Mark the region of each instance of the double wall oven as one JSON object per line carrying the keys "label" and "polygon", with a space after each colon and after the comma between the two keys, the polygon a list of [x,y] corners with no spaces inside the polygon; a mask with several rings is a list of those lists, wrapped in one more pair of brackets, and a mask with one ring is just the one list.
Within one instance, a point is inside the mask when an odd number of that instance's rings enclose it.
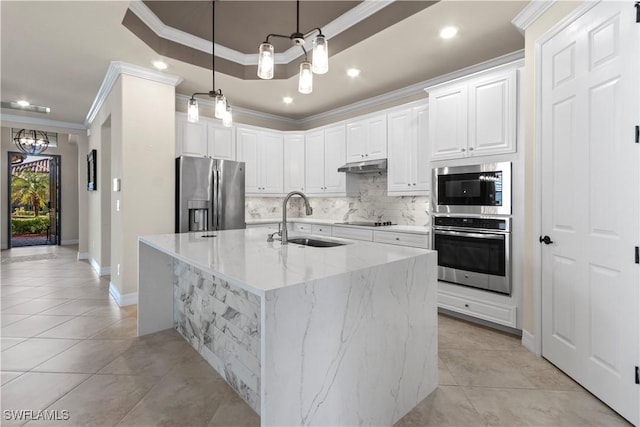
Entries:
{"label": "double wall oven", "polygon": [[511,294],[511,162],[502,162],[469,166],[437,168],[433,170],[432,210],[433,214],[433,243],[432,248],[438,251],[438,276],[439,280],[508,295]]}

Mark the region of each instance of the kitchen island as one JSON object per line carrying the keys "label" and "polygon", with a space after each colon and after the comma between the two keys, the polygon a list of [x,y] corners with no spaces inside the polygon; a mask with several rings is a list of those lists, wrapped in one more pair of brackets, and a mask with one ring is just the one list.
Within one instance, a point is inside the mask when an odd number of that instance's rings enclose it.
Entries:
{"label": "kitchen island", "polygon": [[147,236],[139,239],[138,334],[143,335],[174,327],[261,417],[261,425],[392,425],[434,390],[437,385],[436,253],[428,250],[366,242],[327,239],[348,244],[332,247],[312,247],[266,241],[266,228]]}

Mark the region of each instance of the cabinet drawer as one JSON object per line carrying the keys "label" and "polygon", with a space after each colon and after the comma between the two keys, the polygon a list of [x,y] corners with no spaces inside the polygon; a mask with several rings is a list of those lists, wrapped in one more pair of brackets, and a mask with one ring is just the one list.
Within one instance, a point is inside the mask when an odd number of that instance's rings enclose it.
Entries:
{"label": "cabinet drawer", "polygon": [[294,223],[293,229],[295,232],[306,233],[311,233],[311,224],[298,223]]}
{"label": "cabinet drawer", "polygon": [[366,229],[359,229],[348,227],[337,227],[333,226],[332,236],[342,238],[367,241],[373,241],[373,231]]}
{"label": "cabinet drawer", "polygon": [[331,236],[332,231],[332,227],[328,225],[322,225],[312,224],[311,227],[311,233],[314,234],[322,235]]}
{"label": "cabinet drawer", "polygon": [[452,294],[446,292],[438,291],[438,306],[442,308],[474,317],[499,324],[508,326],[513,328],[517,328],[516,321],[516,307],[476,300],[475,299]]}
{"label": "cabinet drawer", "polygon": [[379,231],[375,231],[373,237],[373,241],[379,243],[383,243],[407,246],[428,249],[428,240],[429,236],[426,234],[417,234],[403,233]]}

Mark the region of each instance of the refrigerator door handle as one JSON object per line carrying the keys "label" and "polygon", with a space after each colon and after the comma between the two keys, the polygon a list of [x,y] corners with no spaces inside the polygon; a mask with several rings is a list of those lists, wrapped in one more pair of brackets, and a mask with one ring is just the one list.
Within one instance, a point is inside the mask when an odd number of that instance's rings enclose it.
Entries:
{"label": "refrigerator door handle", "polygon": [[220,200],[220,171],[216,169],[215,174],[216,178],[215,179],[215,189],[216,193],[215,197],[216,201],[215,202],[216,204],[214,212],[215,218],[216,223],[215,230],[220,230],[220,213],[221,209]]}

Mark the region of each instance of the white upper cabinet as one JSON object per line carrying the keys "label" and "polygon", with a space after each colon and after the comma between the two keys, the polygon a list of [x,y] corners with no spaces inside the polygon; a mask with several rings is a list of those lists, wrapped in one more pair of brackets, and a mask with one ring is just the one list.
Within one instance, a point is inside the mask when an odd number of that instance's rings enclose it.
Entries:
{"label": "white upper cabinet", "polygon": [[429,122],[428,112],[430,108],[425,104],[421,104],[388,113],[387,119],[388,159],[387,189],[389,195],[426,195],[430,189],[430,178],[428,126]]}
{"label": "white upper cabinet", "polygon": [[304,134],[285,134],[284,139],[284,192],[287,193],[293,191],[305,191],[305,141]]}
{"label": "white upper cabinet", "polygon": [[192,123],[187,120],[186,114],[182,113],[176,113],[176,157],[183,155],[190,156],[194,156],[211,157],[220,159],[235,160],[236,156],[235,135],[233,128],[222,126],[219,120],[210,119],[202,117],[197,123]]}
{"label": "white upper cabinet", "polygon": [[346,155],[346,133],[344,124],[320,130],[307,133],[305,137],[305,171],[306,193],[316,195],[346,195],[346,178],[344,173],[340,173],[336,170],[345,163]]}
{"label": "white upper cabinet", "polygon": [[283,194],[283,138],[281,133],[242,127],[237,127],[237,160],[245,162],[245,190],[247,194]]}
{"label": "white upper cabinet", "polygon": [[429,137],[432,150],[431,161],[508,153],[516,151],[517,82],[515,65],[476,74],[472,77],[441,85],[429,90],[429,114],[430,132]]}
{"label": "white upper cabinet", "polygon": [[385,113],[380,115],[372,116],[352,122],[346,123],[346,144],[347,162],[356,162],[370,160],[383,159],[387,157],[387,135],[386,131],[387,125],[387,117]]}

